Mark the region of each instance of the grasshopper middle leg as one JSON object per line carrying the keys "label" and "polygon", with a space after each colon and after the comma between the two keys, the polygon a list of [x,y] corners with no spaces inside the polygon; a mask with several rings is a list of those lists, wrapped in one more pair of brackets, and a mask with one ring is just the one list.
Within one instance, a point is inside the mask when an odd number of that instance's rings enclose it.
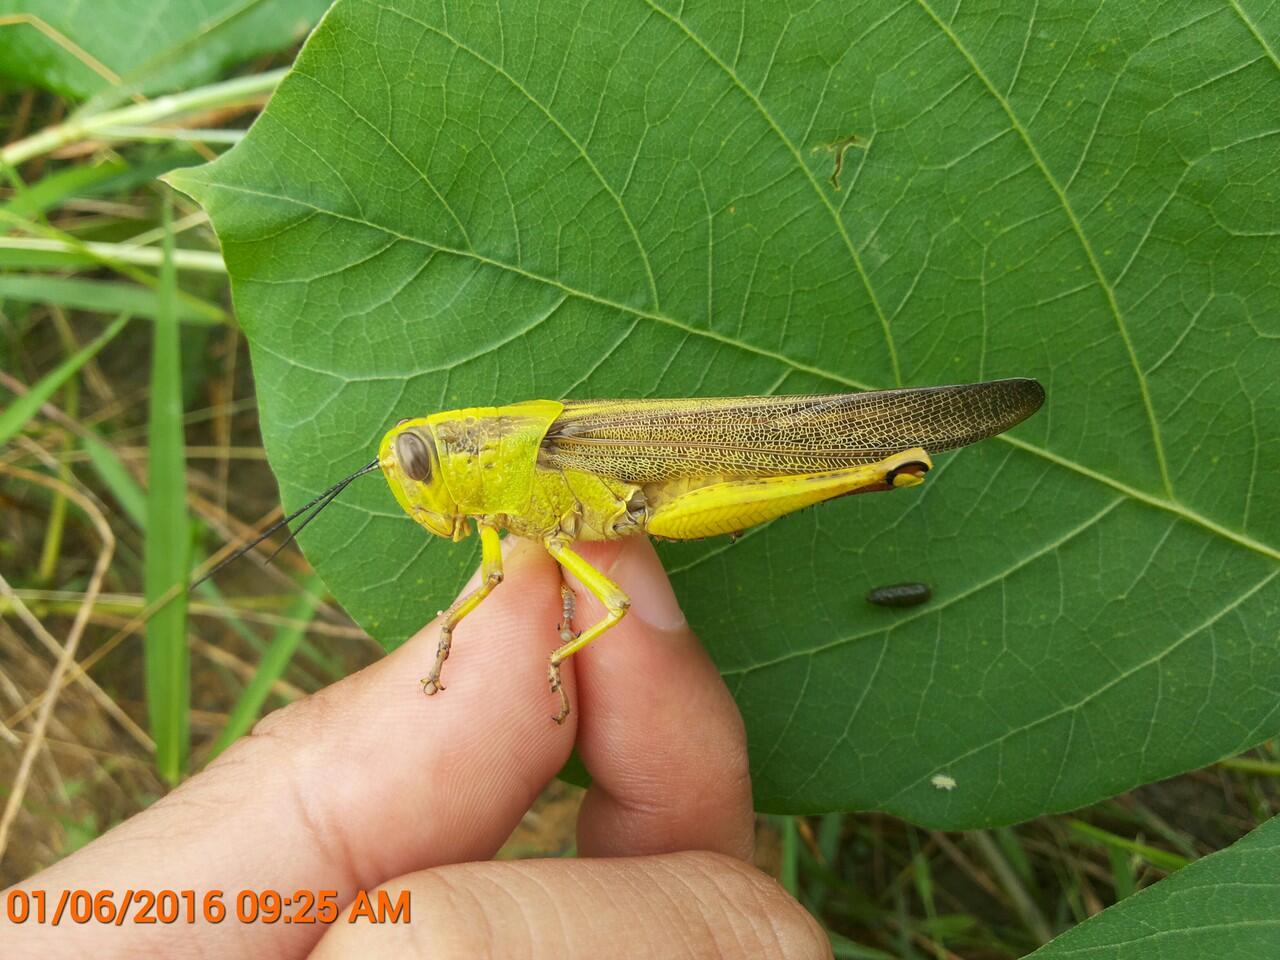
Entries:
{"label": "grasshopper middle leg", "polygon": [[575,636],[569,625],[573,607],[572,592],[566,587],[561,587],[565,616],[561,631],[562,645],[553,652],[549,658],[548,679],[552,691],[559,694],[561,705],[559,713],[551,719],[561,725],[570,713],[569,700],[561,682],[560,667],[563,661],[597,638],[613,626],[626,614],[631,602],[621,588],[561,541],[546,541],[545,547],[563,568],[574,575],[606,608],[606,617]]}
{"label": "grasshopper middle leg", "polygon": [[575,595],[568,585],[562,581],[561,587],[562,607],[562,619],[557,628],[562,644],[570,643],[580,635],[572,630],[572,621],[575,611],[576,600]]}
{"label": "grasshopper middle leg", "polygon": [[438,647],[435,661],[428,675],[421,681],[425,694],[432,695],[445,689],[440,680],[441,671],[450,651],[452,632],[463,618],[478,606],[503,579],[502,558],[500,540],[497,528],[491,525],[478,523],[482,552],[482,582],[476,589],[458,598],[443,614]]}

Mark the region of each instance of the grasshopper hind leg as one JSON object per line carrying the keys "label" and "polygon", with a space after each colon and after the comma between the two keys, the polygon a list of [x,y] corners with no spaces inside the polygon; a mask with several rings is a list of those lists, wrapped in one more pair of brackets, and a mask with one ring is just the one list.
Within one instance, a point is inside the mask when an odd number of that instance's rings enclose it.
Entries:
{"label": "grasshopper hind leg", "polygon": [[809,474],[790,474],[773,477],[732,479],[695,487],[657,505],[648,520],[647,531],[652,535],[677,540],[694,539],[733,533],[840,496],[857,493],[897,489],[920,484],[933,463],[922,448],[911,448],[879,461]]}

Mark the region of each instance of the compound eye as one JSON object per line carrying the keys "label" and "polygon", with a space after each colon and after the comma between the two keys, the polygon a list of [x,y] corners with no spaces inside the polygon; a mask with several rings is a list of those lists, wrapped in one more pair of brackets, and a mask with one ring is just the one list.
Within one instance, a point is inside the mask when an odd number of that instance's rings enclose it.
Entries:
{"label": "compound eye", "polygon": [[429,482],[431,477],[431,459],[426,443],[417,434],[410,432],[403,432],[396,437],[394,443],[397,460],[406,474],[413,480],[424,483]]}

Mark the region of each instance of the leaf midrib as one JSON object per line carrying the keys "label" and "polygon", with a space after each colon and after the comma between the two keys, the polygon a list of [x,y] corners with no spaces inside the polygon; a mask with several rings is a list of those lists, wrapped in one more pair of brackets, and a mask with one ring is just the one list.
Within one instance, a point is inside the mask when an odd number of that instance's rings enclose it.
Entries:
{"label": "leaf midrib", "polygon": [[[833,371],[795,359],[782,352],[760,347],[717,332],[696,327],[668,315],[645,310],[573,287],[563,282],[473,251],[462,250],[399,232],[387,226],[325,208],[301,199],[223,182],[204,181],[213,188],[298,205],[319,214],[355,223],[437,252],[472,260],[560,290],[565,294],[618,312],[654,322],[783,364],[796,371],[820,377],[855,390],[884,389],[879,386],[862,382]],[[1221,524],[1179,502],[1140,490],[1068,458],[1009,434],[1000,434],[997,439],[1111,488],[1135,500],[1164,511],[1203,528],[1244,548],[1273,560],[1280,561],[1280,550]],[[348,378],[334,372],[334,377]]]}

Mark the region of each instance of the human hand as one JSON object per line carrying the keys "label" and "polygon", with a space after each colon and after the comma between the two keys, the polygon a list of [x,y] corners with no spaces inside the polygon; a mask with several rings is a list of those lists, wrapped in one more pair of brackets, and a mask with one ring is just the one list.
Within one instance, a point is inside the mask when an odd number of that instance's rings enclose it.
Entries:
{"label": "human hand", "polygon": [[[560,573],[535,543],[504,542],[506,580],[457,630],[444,678],[448,691],[428,701],[417,682],[434,656],[439,626],[432,622],[396,652],[321,692],[271,714],[201,773],[140,814],[21,885],[55,903],[63,890],[154,890],[224,890],[229,914],[221,923],[122,925],[10,925],[0,908],[0,936],[5,956],[180,957],[549,957],[829,957],[831,948],[812,918],[774,882],[750,867],[753,821],[744,732],[737,709],[711,661],[686,624],[648,539],[637,538],[617,544],[580,544],[587,559],[618,582],[634,601],[629,615],[598,642],[566,661],[563,677],[574,711],[562,727],[548,720],[558,705],[546,687],[546,655],[557,643]],[[575,744],[594,780],[580,808],[577,859],[490,861]],[[331,924],[239,923],[232,900],[240,890],[338,890],[339,920]],[[347,923],[345,906],[361,891],[381,886],[394,898],[408,891],[411,924]],[[579,588],[577,625],[589,624],[604,614],[594,598]]]}

